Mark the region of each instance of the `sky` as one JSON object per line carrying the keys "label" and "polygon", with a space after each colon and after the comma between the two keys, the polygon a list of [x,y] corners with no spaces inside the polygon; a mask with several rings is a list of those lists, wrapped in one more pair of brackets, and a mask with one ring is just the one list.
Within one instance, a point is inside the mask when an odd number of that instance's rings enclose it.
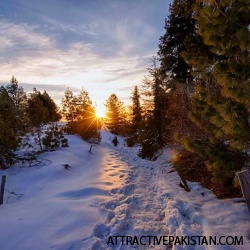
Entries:
{"label": "sky", "polygon": [[128,105],[134,85],[141,85],[144,77],[147,73],[147,69],[150,65],[150,58],[157,53],[160,36],[164,34],[164,24],[168,14],[170,0],[33,0],[0,0],[0,84],[7,84],[13,75],[17,78],[19,85],[23,86],[25,91],[30,91],[35,87],[41,91],[46,90],[59,106],[67,86],[77,95],[82,88],[88,91],[94,104],[102,108],[105,101],[113,92]]}

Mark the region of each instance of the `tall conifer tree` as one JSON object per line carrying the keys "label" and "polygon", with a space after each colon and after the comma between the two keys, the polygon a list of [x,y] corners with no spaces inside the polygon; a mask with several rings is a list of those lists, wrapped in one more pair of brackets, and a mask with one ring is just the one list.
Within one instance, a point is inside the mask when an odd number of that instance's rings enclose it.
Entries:
{"label": "tall conifer tree", "polygon": [[121,102],[115,94],[111,94],[109,98],[107,100],[105,105],[106,107],[106,118],[107,116],[105,123],[108,129],[113,133],[117,134],[121,134],[124,130],[125,121],[124,117],[125,111],[124,107],[123,102]]}
{"label": "tall conifer tree", "polygon": [[78,101],[76,97],[74,96],[72,91],[68,88],[67,88],[64,93],[64,97],[62,99],[62,114],[65,119],[66,119],[69,124],[75,121],[76,121],[77,115],[77,103]]}
{"label": "tall conifer tree", "polygon": [[69,132],[77,134],[81,136],[85,140],[89,140],[92,138],[99,138],[99,134],[98,130],[99,128],[98,121],[95,114],[95,110],[93,106],[92,107],[92,102],[89,96],[89,94],[86,90],[82,89],[78,96],[74,96],[73,92],[69,88],[65,91],[65,95],[62,101],[62,114],[64,118],[68,121],[67,125]]}
{"label": "tall conifer tree", "polygon": [[6,89],[2,86],[0,89],[0,157],[0,161],[3,165],[4,166],[0,166],[0,168],[5,166],[4,162],[8,164],[12,164],[12,159],[14,155],[14,151],[17,147],[19,143],[19,140],[16,131],[17,118],[15,110],[13,108],[14,104]]}
{"label": "tall conifer tree", "polygon": [[13,75],[12,77],[9,84],[6,85],[6,90],[8,93],[13,102],[13,112],[15,113],[17,120],[16,124],[15,125],[15,130],[17,133],[17,130],[24,130],[25,124],[27,125],[28,121],[28,118],[26,113],[27,103],[27,96],[24,90],[21,86],[20,87],[17,80]]}
{"label": "tall conifer tree", "polygon": [[231,1],[224,0],[220,1],[208,1],[200,2],[195,5],[195,17],[197,21],[198,31],[205,45],[213,56],[203,55],[203,60],[204,64],[200,64],[196,58],[196,54],[188,53],[186,57],[192,64],[197,73],[197,79],[199,82],[193,97],[193,110],[189,117],[201,128],[204,129],[207,136],[207,140],[186,138],[185,143],[186,147],[190,150],[198,153],[204,157],[208,169],[213,172],[213,182],[231,185],[235,172],[243,167],[246,162],[247,156],[246,152],[249,147],[250,135],[250,130],[249,119],[250,113],[249,98],[250,94],[249,81],[250,72],[249,39],[249,25],[250,21],[249,8],[247,1]]}
{"label": "tall conifer tree", "polygon": [[158,53],[160,61],[160,68],[163,73],[167,79],[175,80],[179,83],[192,83],[191,67],[186,62],[180,54],[187,49],[187,40],[195,34],[195,22],[193,16],[192,6],[193,0],[174,0],[172,5],[170,5],[170,14],[168,18],[165,22],[165,34],[159,38],[160,40]]}
{"label": "tall conifer tree", "polygon": [[142,143],[142,147],[139,155],[144,158],[152,158],[155,153],[156,152],[167,143],[168,126],[169,124],[167,117],[168,101],[167,89],[159,69],[156,65],[156,60],[154,57],[153,62],[153,67],[149,71],[149,78],[146,78],[144,82],[146,95],[151,99],[151,105],[150,110],[146,110],[146,119],[144,125],[144,129],[143,127],[144,133]]}
{"label": "tall conifer tree", "polygon": [[169,125],[169,140],[174,141],[177,139],[176,135],[186,135],[195,132],[193,124],[188,117],[188,113],[191,108],[191,95],[195,82],[191,70],[191,66],[183,57],[183,53],[192,49],[194,41],[194,37],[197,37],[197,29],[195,24],[194,13],[192,8],[193,0],[174,0],[170,7],[170,14],[165,21],[165,34],[160,38],[158,54],[160,62],[160,72],[163,77],[164,83],[168,88],[169,103],[166,111]]}
{"label": "tall conifer tree", "polygon": [[132,97],[132,125],[133,133],[136,134],[138,133],[140,128],[141,128],[142,118],[142,113],[140,101],[140,96],[139,91],[137,86],[135,86]]}

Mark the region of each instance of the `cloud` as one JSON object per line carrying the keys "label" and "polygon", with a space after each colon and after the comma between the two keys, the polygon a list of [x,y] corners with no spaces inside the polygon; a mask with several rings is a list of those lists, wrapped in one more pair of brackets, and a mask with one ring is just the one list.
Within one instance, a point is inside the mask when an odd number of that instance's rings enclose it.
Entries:
{"label": "cloud", "polygon": [[34,52],[38,52],[46,49],[46,47],[52,46],[52,42],[50,38],[42,34],[34,32],[35,26],[31,26],[24,23],[20,25],[10,22],[6,20],[1,20],[0,23],[1,26],[0,33],[1,40],[6,41],[3,43],[1,43],[0,49],[1,53],[5,53],[5,55],[13,50],[12,55],[17,58],[21,53]]}
{"label": "cloud", "polygon": [[[5,42],[1,46],[2,51],[4,51],[5,55],[1,62],[1,70],[7,72],[9,69],[12,73],[14,68],[20,75],[25,74],[34,74],[38,76],[47,77],[51,76],[54,74],[68,75],[82,73],[89,73],[93,71],[95,72],[98,79],[98,73],[102,72],[107,78],[103,80],[109,80],[111,73],[113,77],[116,71],[117,76],[133,74],[137,71],[139,72],[142,69],[137,69],[139,56],[119,55],[107,58],[103,57],[96,52],[93,45],[80,42],[72,43],[69,49],[65,50],[57,49],[55,42],[49,37],[39,33],[34,32],[33,28],[24,24],[22,25],[12,24],[5,21],[0,23],[3,28],[0,32],[0,34]],[[11,73],[7,73],[8,77]],[[9,60],[5,61],[6,57]]]}
{"label": "cloud", "polygon": [[[126,55],[126,53],[120,53],[120,55],[105,57],[98,53],[93,44],[78,42],[72,43],[68,49],[60,49],[52,38],[41,33],[37,32],[37,27],[33,27],[26,24],[15,24],[2,19],[0,26],[4,27],[0,30],[0,35],[5,42],[1,44],[0,50],[4,53],[0,60],[0,71],[2,72],[0,81],[5,82],[9,82],[10,76],[15,75],[20,82],[32,83],[40,89],[38,86],[47,87],[52,91],[51,86],[62,94],[54,93],[58,99],[62,97],[64,89],[57,87],[59,84],[63,86],[70,86],[80,90],[82,86],[99,99],[104,99],[119,86],[127,85],[132,86],[139,83],[145,70],[140,64],[141,57],[136,55]],[[95,93],[100,90],[102,94]]]}
{"label": "cloud", "polygon": [[[60,92],[60,93],[65,91],[68,87],[67,85],[63,85],[47,84],[41,84],[37,85],[26,83],[18,83],[28,92],[29,92],[33,90],[33,88],[37,88],[37,90],[44,91],[52,92],[52,91],[56,92]],[[75,91],[79,91],[79,89],[74,87],[70,87],[70,88],[73,92]]]}
{"label": "cloud", "polygon": [[44,27],[48,28],[47,29],[47,31],[57,31],[69,33],[74,33],[82,36],[85,35],[89,35],[93,36],[97,35],[97,30],[96,30],[98,27],[96,22],[95,21],[87,22],[89,23],[74,24],[64,23],[57,20],[53,18],[46,16],[42,16],[42,19],[44,23]]}
{"label": "cloud", "polygon": [[159,11],[163,13],[161,6],[166,6],[165,0],[160,0],[156,2],[150,0],[126,1],[79,1],[73,0],[51,1],[45,0],[41,2],[37,1],[24,0],[14,4],[15,0],[8,0],[11,2],[4,2],[5,7],[0,12],[0,64],[0,82],[8,82],[12,75],[16,76],[20,83],[28,83],[27,89],[34,85],[38,89],[51,91],[57,100],[62,97],[66,86],[79,90],[83,87],[90,92],[91,97],[98,102],[103,102],[112,92],[119,92],[122,99],[127,100],[134,85],[141,85],[144,76],[147,72],[146,68],[149,64],[149,59],[157,49],[159,34],[159,28],[152,25],[152,19],[156,14],[164,20],[165,16],[160,15]]}

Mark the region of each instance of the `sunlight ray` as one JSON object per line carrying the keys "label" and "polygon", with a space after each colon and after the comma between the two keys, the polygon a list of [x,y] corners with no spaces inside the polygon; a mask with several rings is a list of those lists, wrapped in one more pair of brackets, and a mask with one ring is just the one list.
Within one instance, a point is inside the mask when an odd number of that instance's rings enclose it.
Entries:
{"label": "sunlight ray", "polygon": [[92,118],[96,118],[96,116],[88,116],[86,117],[81,119],[81,121],[88,120],[86,119]]}
{"label": "sunlight ray", "polygon": [[95,117],[92,121],[84,131],[83,133],[85,133],[88,129],[93,123],[96,119]]}

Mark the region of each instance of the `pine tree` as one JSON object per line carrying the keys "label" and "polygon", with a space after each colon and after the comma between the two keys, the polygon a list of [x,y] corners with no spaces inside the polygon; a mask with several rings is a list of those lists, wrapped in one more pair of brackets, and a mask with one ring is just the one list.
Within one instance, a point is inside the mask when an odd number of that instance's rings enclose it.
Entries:
{"label": "pine tree", "polygon": [[12,77],[9,84],[6,85],[6,89],[10,97],[13,101],[14,105],[15,108],[19,110],[20,109],[25,105],[24,103],[26,102],[27,98],[26,94],[21,86],[18,85],[18,83],[17,79],[13,76]]}
{"label": "pine tree", "polygon": [[60,120],[61,119],[61,115],[59,113],[59,109],[52,98],[49,95],[45,90],[39,97],[40,98],[42,102],[44,107],[48,110],[48,113],[47,122],[56,122]]}
{"label": "pine tree", "polygon": [[68,147],[68,140],[64,137],[63,132],[63,126],[58,126],[57,122],[56,124],[52,123],[48,128],[47,127],[45,132],[44,130],[44,134],[45,134],[42,139],[42,143],[45,148],[45,150],[54,150],[59,147]]}
{"label": "pine tree", "polygon": [[92,106],[92,102],[89,96],[89,94],[86,90],[82,89],[79,94],[77,98],[77,108],[78,106],[77,115],[78,119],[85,119],[88,117],[93,119],[96,118],[94,107]]}
{"label": "pine tree", "polygon": [[165,34],[160,37],[159,49],[158,53],[160,62],[161,62],[160,66],[161,72],[163,72],[166,79],[171,79],[171,83],[175,79],[175,82],[182,83],[191,84],[192,82],[191,68],[182,57],[181,53],[187,49],[187,40],[195,35],[195,22],[193,16],[193,11],[191,7],[194,1],[192,0],[174,0],[172,5],[170,5],[170,13],[169,17],[165,21]]}
{"label": "pine tree", "polygon": [[98,119],[96,117],[95,110],[93,106],[92,107],[92,102],[87,91],[82,89],[78,96],[74,96],[73,92],[69,88],[65,92],[65,96],[62,100],[62,114],[68,122],[67,126],[68,132],[80,135],[84,140],[88,140],[92,139],[96,142],[99,142],[100,139]]}
{"label": "pine tree", "polygon": [[147,102],[147,107],[150,109],[145,112],[145,121],[143,130],[144,132],[142,143],[142,148],[139,154],[143,158],[147,157],[151,159],[156,152],[167,143],[168,138],[167,138],[169,122],[167,118],[168,100],[167,90],[161,75],[159,68],[156,67],[156,61],[153,61],[153,68],[149,69],[150,77],[145,79],[144,83],[146,91],[146,95],[150,97],[151,101],[149,99]]}
{"label": "pine tree", "polygon": [[158,54],[160,62],[160,73],[163,74],[163,79],[168,89],[168,98],[167,119],[169,124],[168,129],[168,140],[174,142],[179,136],[183,136],[192,133],[196,134],[195,127],[188,117],[188,114],[191,108],[191,93],[196,83],[191,72],[191,66],[188,60],[184,59],[185,52],[191,50],[195,47],[196,50],[198,46],[194,46],[194,41],[197,41],[197,29],[193,15],[194,15],[194,11],[192,7],[194,0],[174,0],[170,8],[170,14],[165,21],[165,34],[160,38]]}
{"label": "pine tree", "polygon": [[76,121],[77,115],[77,103],[78,101],[76,97],[74,96],[72,91],[68,88],[67,89],[64,94],[64,98],[62,100],[62,114],[65,119],[66,119],[69,124],[75,121]]}
{"label": "pine tree", "polygon": [[[17,147],[19,143],[19,139],[17,135],[16,130],[17,119],[16,114],[13,108],[14,104],[6,89],[2,86],[0,89],[0,154],[1,162],[4,162],[11,165],[13,160],[14,155],[14,151]],[[0,166],[1,167],[3,168],[5,166]]]}
{"label": "pine tree", "polygon": [[244,1],[231,1],[224,0],[220,1],[207,1],[195,5],[195,17],[197,21],[198,31],[205,45],[209,50],[209,55],[203,55],[200,57],[204,63],[200,65],[200,60],[196,60],[197,53],[190,53],[186,56],[192,64],[196,72],[197,81],[199,80],[193,99],[193,110],[189,117],[201,128],[205,131],[206,136],[206,140],[198,138],[185,138],[185,145],[190,151],[197,152],[203,157],[208,168],[213,174],[213,182],[228,185],[232,185],[235,172],[243,167],[248,157],[246,152],[249,147],[250,136],[250,132],[249,118],[250,114],[249,103],[250,90],[249,85],[249,71],[250,65],[249,58],[249,32],[248,28],[250,20],[249,15],[249,4]]}
{"label": "pine tree", "polygon": [[135,86],[132,97],[132,128],[134,136],[136,134],[138,135],[140,128],[141,130],[142,120],[142,112],[140,102],[140,96],[137,85]]}
{"label": "pine tree", "polygon": [[17,118],[17,122],[15,128],[15,129],[20,131],[25,129],[25,125],[28,123],[26,111],[27,105],[27,96],[22,87],[18,85],[18,83],[17,79],[13,76],[12,77],[9,84],[6,85],[6,90],[8,93],[13,102],[13,112],[15,112]]}
{"label": "pine tree", "polygon": [[28,99],[27,113],[29,116],[30,125],[35,128],[37,135],[37,144],[39,145],[41,152],[42,150],[42,137],[41,139],[42,133],[42,126],[49,122],[49,112],[48,108],[44,105],[43,98],[41,93],[35,89],[34,89],[33,93],[31,93]]}
{"label": "pine tree", "polygon": [[157,141],[161,147],[165,145],[166,141],[166,125],[167,121],[166,116],[168,102],[167,95],[164,88],[162,86],[162,81],[159,76],[156,76],[153,88],[154,103],[153,118],[155,125],[155,129],[157,133]]}
{"label": "pine tree", "polygon": [[58,111],[58,107],[57,106],[53,100],[48,94],[45,90],[42,94],[39,90],[34,89],[33,93],[31,93],[29,98],[28,101],[28,106],[27,111],[29,115],[31,125],[35,127],[38,127],[51,122],[55,122],[59,120],[61,117]]}
{"label": "pine tree", "polygon": [[97,139],[96,140],[95,142],[99,142],[100,135],[98,131],[99,127],[98,120],[96,116],[94,107],[92,106],[92,102],[89,96],[89,94],[86,90],[82,89],[77,98],[77,122],[74,123],[75,131],[75,133],[79,134],[83,139],[88,141],[88,140],[92,139],[93,140]]}
{"label": "pine tree", "polygon": [[106,117],[105,123],[107,127],[112,133],[116,134],[120,134],[123,132],[125,123],[124,115],[125,111],[123,104],[123,102],[121,102],[115,94],[111,94],[111,95],[107,100],[105,105],[106,107]]}

